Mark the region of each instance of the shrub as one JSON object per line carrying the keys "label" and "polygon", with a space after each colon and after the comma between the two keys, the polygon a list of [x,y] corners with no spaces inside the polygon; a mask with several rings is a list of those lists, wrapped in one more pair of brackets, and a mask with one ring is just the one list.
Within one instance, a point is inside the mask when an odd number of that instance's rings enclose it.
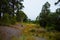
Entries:
{"label": "shrub", "polygon": [[11,24],[15,24],[16,22],[16,16],[12,17],[11,18]]}
{"label": "shrub", "polygon": [[3,16],[1,22],[2,20],[1,25],[10,25],[11,24],[10,21],[9,17],[10,17],[8,13],[5,13]]}

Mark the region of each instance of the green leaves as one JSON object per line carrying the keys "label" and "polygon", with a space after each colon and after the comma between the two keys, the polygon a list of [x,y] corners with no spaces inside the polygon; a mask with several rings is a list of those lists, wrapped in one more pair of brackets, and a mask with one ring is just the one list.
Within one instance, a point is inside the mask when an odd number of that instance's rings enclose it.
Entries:
{"label": "green leaves", "polygon": [[[2,22],[0,22],[1,25],[9,25],[9,24],[15,24],[16,21],[16,15],[18,15],[20,17],[21,15],[23,15],[22,18],[19,19],[22,19],[25,17],[23,14],[17,14],[15,15],[15,13],[19,12],[23,8],[23,3],[21,3],[23,0],[1,0],[0,5],[1,7],[0,7],[0,21],[2,21]],[[1,16],[1,14],[4,14]],[[16,11],[16,12],[15,11]],[[20,16],[19,15],[20,15]]]}
{"label": "green leaves", "polygon": [[5,25],[10,25],[11,23],[10,24],[9,14],[7,13],[5,13],[2,19],[2,23],[0,24]]}
{"label": "green leaves", "polygon": [[19,11],[16,15],[17,17],[17,21],[21,21],[19,22],[26,21],[27,20],[27,16],[26,15],[23,11]]}
{"label": "green leaves", "polygon": [[50,13],[50,9],[49,11],[50,4],[47,2],[43,5],[42,10],[39,16],[40,25],[42,26],[46,26],[48,24],[46,24],[48,20],[48,16]]}

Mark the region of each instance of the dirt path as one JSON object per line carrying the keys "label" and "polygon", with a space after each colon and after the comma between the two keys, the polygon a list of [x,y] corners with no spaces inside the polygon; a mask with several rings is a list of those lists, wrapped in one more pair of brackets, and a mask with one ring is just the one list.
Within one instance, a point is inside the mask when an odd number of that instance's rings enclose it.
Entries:
{"label": "dirt path", "polygon": [[[0,38],[3,38],[2,39],[3,40],[10,40],[12,36],[13,37],[14,36],[18,38],[18,37],[22,36],[23,32],[22,34],[22,30],[26,27],[25,26],[20,24],[15,24],[17,25],[11,25],[10,27],[4,26],[0,26]],[[35,37],[34,36],[35,40],[46,40],[44,38]],[[0,40],[1,40],[1,39],[0,39]]]}
{"label": "dirt path", "polygon": [[13,25],[10,27],[4,26],[0,26],[0,35],[2,39],[3,40],[10,40],[12,36],[18,37],[22,35],[22,29],[25,28],[20,26],[22,25],[18,24],[15,24],[17,25]]}

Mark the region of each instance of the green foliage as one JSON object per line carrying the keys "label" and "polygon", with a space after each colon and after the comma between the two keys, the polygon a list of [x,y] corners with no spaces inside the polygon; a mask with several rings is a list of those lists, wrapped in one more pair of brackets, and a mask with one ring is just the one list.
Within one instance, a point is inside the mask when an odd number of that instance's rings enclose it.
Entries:
{"label": "green foliage", "polygon": [[14,16],[9,20],[11,20],[11,24],[15,24],[16,22],[16,16]]}
{"label": "green foliage", "polygon": [[47,25],[48,17],[49,13],[50,15],[50,8],[49,10],[50,4],[47,2],[43,5],[42,10],[39,16],[39,21],[41,26],[45,28],[45,26]]}
{"label": "green foliage", "polygon": [[35,22],[35,23],[39,24],[39,16],[37,16]]}
{"label": "green foliage", "polygon": [[10,21],[9,17],[10,17],[8,13],[5,13],[3,16],[1,24],[4,25],[10,25],[11,24]]}
{"label": "green foliage", "polygon": [[8,13],[5,13],[2,17],[0,21],[0,25],[8,26],[12,24],[15,24],[16,20],[16,16],[11,17]]}
{"label": "green foliage", "polygon": [[[0,4],[1,8],[0,6],[0,25],[6,25],[15,24],[16,20],[16,16],[14,14],[16,13],[13,11],[18,10],[16,12],[20,11],[24,6],[23,7],[23,3],[20,3],[24,0],[3,0],[5,1],[1,0]],[[2,13],[3,15],[2,17],[1,15]]]}
{"label": "green foliage", "polygon": [[25,13],[23,11],[19,11],[17,14],[17,21],[20,22],[18,21],[22,22],[25,21],[23,22],[27,21],[27,17]]}
{"label": "green foliage", "polygon": [[56,12],[53,13],[52,11],[51,13],[49,7],[50,9],[50,4],[47,2],[43,5],[42,10],[40,14],[37,18],[37,19],[40,23],[40,27],[41,26],[45,28],[47,27],[49,31],[50,30],[55,29],[55,30],[60,31],[60,8],[58,8],[57,7]]}
{"label": "green foliage", "polygon": [[60,18],[60,8],[56,9],[57,10],[55,13],[51,13],[49,17],[49,21],[48,21],[51,25],[52,26],[56,29],[54,30],[60,31],[60,20],[59,22]]}

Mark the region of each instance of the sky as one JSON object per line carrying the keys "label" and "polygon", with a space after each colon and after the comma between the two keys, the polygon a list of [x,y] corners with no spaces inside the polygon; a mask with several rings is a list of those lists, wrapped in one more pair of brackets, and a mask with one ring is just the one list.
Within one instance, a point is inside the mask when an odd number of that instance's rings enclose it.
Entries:
{"label": "sky", "polygon": [[58,7],[59,9],[59,3],[58,5],[54,5],[55,2],[57,2],[57,0],[24,0],[23,4],[24,6],[23,10],[28,17],[29,19],[33,20],[37,19],[36,18],[40,13],[42,9],[42,6],[47,2],[49,2],[51,5],[50,9],[53,13]]}

